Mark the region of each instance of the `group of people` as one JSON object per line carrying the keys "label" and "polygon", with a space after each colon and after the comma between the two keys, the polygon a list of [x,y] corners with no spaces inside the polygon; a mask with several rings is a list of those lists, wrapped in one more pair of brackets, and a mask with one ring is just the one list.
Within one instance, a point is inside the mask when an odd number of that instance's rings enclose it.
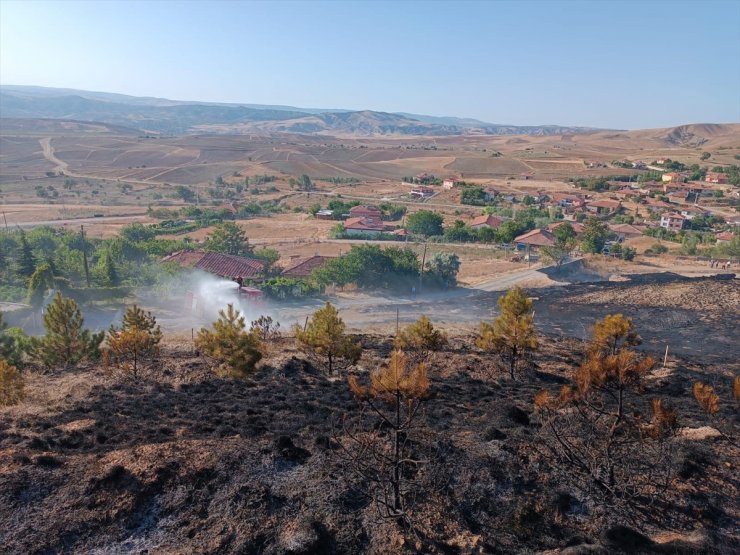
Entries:
{"label": "group of people", "polygon": [[713,268],[717,268],[726,270],[730,269],[731,265],[730,261],[729,260],[724,262],[717,260],[711,259],[710,262],[710,267]]}

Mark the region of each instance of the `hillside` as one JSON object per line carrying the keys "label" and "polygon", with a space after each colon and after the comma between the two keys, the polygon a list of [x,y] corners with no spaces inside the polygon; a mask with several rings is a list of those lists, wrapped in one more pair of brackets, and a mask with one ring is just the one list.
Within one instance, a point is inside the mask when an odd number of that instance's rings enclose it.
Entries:
{"label": "hillside", "polygon": [[206,133],[228,134],[274,132],[347,136],[435,136],[524,134],[533,136],[589,132],[594,130],[588,128],[553,126],[522,126],[490,124],[476,120],[386,113],[370,110],[357,111],[305,109],[280,106],[173,101],[165,99],[63,89],[48,89],[39,87],[0,86],[0,118],[51,118],[101,122],[169,134]]}

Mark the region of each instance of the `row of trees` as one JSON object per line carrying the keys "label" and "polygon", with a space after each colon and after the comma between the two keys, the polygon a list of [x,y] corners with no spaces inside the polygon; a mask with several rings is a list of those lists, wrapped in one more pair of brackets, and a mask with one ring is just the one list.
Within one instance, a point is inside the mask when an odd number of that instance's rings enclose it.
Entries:
{"label": "row of trees", "polygon": [[357,245],[352,247],[347,254],[329,261],[323,266],[314,270],[312,277],[317,283],[323,286],[333,284],[340,286],[355,284],[362,288],[386,288],[407,289],[421,284],[436,287],[451,287],[455,285],[460,263],[457,255],[446,253],[435,253],[426,260],[423,268],[418,256],[414,251],[408,248],[392,247],[383,248],[378,245]]}

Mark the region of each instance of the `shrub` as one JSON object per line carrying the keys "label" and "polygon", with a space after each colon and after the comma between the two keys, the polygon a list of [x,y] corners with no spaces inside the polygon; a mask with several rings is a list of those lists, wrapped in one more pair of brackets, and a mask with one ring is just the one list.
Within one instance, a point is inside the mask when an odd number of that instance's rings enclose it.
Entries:
{"label": "shrub", "polygon": [[250,329],[250,333],[254,333],[262,342],[270,342],[280,338],[280,324],[276,322],[269,316],[261,315],[255,320],[251,322]]}
{"label": "shrub", "polygon": [[316,362],[322,365],[330,375],[337,370],[349,367],[354,364],[361,358],[362,348],[360,344],[344,334],[346,326],[334,306],[327,302],[324,308],[317,310],[304,328],[297,324],[293,328],[299,346]]}
{"label": "shrub", "polygon": [[16,404],[23,400],[25,396],[24,386],[24,380],[22,376],[18,371],[15,366],[10,365],[7,361],[0,359],[0,406],[7,406]]}
{"label": "shrub", "polygon": [[256,365],[263,357],[261,345],[256,333],[247,331],[244,317],[235,309],[233,305],[229,304],[226,311],[219,311],[219,319],[213,323],[213,331],[202,328],[199,332],[195,343],[197,348],[207,357],[217,363],[216,371],[219,375],[237,378],[244,378],[253,374],[256,369]]}

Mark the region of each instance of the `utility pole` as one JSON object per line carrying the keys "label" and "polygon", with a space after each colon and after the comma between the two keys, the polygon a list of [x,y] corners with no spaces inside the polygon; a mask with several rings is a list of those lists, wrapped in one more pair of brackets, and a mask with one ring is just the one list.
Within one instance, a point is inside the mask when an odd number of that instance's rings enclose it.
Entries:
{"label": "utility pole", "polygon": [[5,225],[5,229],[6,231],[8,230],[8,226],[5,212],[3,212],[3,216]]}
{"label": "utility pole", "polygon": [[83,225],[80,225],[80,231],[82,243],[82,247],[84,268],[87,286],[89,288],[91,287],[88,262],[86,244],[85,240],[84,227]]}
{"label": "utility pole", "polygon": [[422,280],[424,271],[425,261],[427,250],[428,243],[425,242],[424,247],[422,262],[420,270],[419,279],[419,293],[421,293],[422,285]]}

